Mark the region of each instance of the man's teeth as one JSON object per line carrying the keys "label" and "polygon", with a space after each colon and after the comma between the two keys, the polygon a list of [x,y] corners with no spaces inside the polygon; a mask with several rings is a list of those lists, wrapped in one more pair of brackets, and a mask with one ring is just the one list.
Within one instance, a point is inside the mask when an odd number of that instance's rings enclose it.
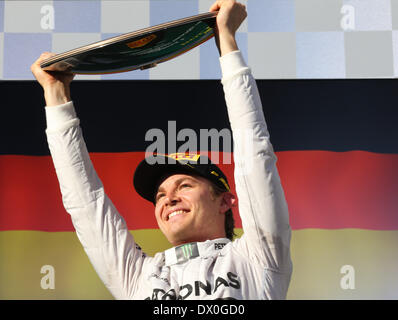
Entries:
{"label": "man's teeth", "polygon": [[173,217],[174,216],[184,213],[184,210],[177,210],[179,211],[175,211],[169,215],[169,219]]}

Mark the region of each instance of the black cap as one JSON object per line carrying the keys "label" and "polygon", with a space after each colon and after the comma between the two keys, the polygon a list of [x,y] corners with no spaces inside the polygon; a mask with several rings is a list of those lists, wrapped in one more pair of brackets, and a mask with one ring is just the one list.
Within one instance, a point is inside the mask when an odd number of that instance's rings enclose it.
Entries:
{"label": "black cap", "polygon": [[181,173],[198,175],[205,178],[221,189],[221,190],[230,191],[230,188],[226,176],[217,165],[213,164],[207,156],[196,154],[175,153],[170,155],[161,154],[157,154],[146,158],[139,163],[134,174],[133,182],[135,189],[140,196],[153,203],[155,202],[155,196],[160,179],[169,174],[176,174]]}

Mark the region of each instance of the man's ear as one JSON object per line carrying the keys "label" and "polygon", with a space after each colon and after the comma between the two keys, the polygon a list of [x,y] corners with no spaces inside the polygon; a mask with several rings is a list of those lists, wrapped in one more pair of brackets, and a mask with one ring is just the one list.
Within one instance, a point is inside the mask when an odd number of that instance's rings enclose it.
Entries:
{"label": "man's ear", "polygon": [[222,199],[221,200],[220,210],[220,213],[224,214],[225,213],[230,209],[236,205],[236,198],[234,194],[230,192],[226,192],[221,195]]}

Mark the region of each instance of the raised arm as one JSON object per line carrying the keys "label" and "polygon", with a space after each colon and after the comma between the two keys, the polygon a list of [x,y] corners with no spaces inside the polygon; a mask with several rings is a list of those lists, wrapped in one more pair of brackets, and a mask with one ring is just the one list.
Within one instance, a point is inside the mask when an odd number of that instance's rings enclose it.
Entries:
{"label": "raised arm", "polygon": [[122,299],[131,298],[135,291],[145,258],[141,250],[135,243],[124,220],[119,214],[111,201],[106,195],[102,184],[93,166],[88,153],[70,95],[69,86],[73,78],[73,74],[44,72],[40,67],[40,62],[51,54],[45,52],[31,67],[32,72],[43,88],[46,102],[47,139],[61,189],[63,203],[66,210],[71,216],[77,235],[97,273],[115,298]]}
{"label": "raised arm", "polygon": [[291,274],[290,245],[291,229],[290,231],[288,209],[276,165],[277,159],[272,148],[260,98],[256,83],[239,50],[235,40],[235,33],[239,26],[246,16],[245,7],[232,0],[217,1],[210,10],[220,10],[217,17],[218,33],[216,39],[221,57],[222,80],[229,117],[234,139],[235,183],[244,235],[235,242],[238,251],[249,257],[251,261],[269,270],[281,273]]}

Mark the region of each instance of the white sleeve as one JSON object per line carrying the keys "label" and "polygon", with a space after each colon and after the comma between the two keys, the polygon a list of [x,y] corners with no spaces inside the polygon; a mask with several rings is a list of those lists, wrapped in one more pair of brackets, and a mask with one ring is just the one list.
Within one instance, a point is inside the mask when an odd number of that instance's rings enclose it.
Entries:
{"label": "white sleeve", "polygon": [[256,82],[241,55],[240,51],[234,51],[220,58],[223,77],[222,80],[231,128],[233,133],[234,143],[235,180],[239,209],[244,233],[241,239],[236,240],[235,244],[241,252],[247,255],[254,262],[276,272],[291,273],[290,245],[291,231],[289,223],[289,216],[288,209],[276,164],[277,159],[272,147]]}
{"label": "white sleeve", "polygon": [[134,240],[127,227],[126,223],[105,193],[103,186],[91,162],[74,109],[73,102],[53,107],[46,107],[47,128],[46,132],[50,150],[60,185],[64,207],[71,216],[77,235],[94,267],[101,279],[116,299],[129,299],[135,291],[145,258],[139,247],[135,244]]}

